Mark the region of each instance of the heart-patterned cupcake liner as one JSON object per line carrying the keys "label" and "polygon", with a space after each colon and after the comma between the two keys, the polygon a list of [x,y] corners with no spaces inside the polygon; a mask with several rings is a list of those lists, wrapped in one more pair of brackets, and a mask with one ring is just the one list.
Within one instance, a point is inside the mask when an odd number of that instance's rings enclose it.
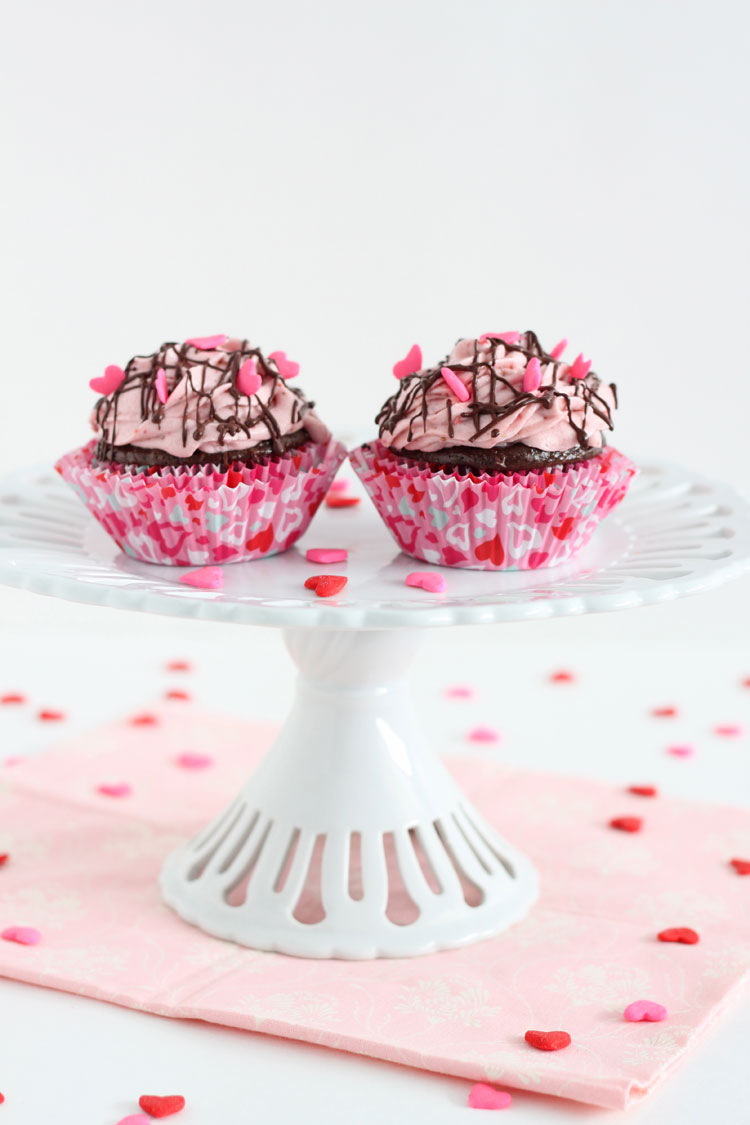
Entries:
{"label": "heart-patterned cupcake liner", "polygon": [[143,562],[190,567],[247,561],[287,551],[305,532],[347,453],[343,446],[332,439],[326,443],[311,443],[282,457],[270,457],[254,465],[239,463],[229,469],[211,465],[154,469],[98,462],[94,458],[95,440],[63,457],[55,466],[122,551]]}
{"label": "heart-patterned cupcake liner", "polygon": [[428,465],[397,456],[377,441],[361,446],[350,453],[350,460],[387,527],[404,553],[432,564],[480,570],[526,570],[555,566],[568,560],[586,545],[599,522],[622,501],[637,470],[630,460],[611,446],[586,462],[559,469],[503,475],[466,475],[431,469]]}

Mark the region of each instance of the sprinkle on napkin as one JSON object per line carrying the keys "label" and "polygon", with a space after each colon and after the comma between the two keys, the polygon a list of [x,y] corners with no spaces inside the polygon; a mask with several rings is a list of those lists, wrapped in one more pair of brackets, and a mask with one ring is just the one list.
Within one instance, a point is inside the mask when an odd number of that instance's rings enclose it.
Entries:
{"label": "sprinkle on napkin", "polygon": [[182,752],[175,760],[176,764],[181,768],[193,770],[203,769],[212,765],[214,760],[212,756],[208,754],[195,752]]}
{"label": "sprinkle on napkin", "polygon": [[528,1044],[536,1049],[546,1051],[556,1051],[568,1047],[572,1042],[570,1034],[564,1031],[553,1031],[547,1032],[535,1030],[528,1030],[525,1034],[524,1038]]}
{"label": "sprinkle on napkin", "polygon": [[0,853],[0,867],[6,865],[10,857],[9,853]]}
{"label": "sprinkle on napkin", "polygon": [[129,783],[123,782],[118,783],[103,783],[96,786],[96,792],[102,795],[114,798],[120,798],[132,795],[132,787]]}
{"label": "sprinkle on napkin", "polygon": [[173,1115],[181,1111],[185,1105],[185,1098],[180,1095],[162,1096],[144,1095],[139,1098],[139,1107],[152,1117],[161,1118]]}
{"label": "sprinkle on napkin", "polygon": [[11,926],[4,929],[0,934],[0,938],[6,941],[29,946],[33,946],[39,943],[42,938],[41,932],[37,928],[22,926]]}
{"label": "sprinkle on napkin", "polygon": [[742,876],[746,875],[750,875],[750,860],[739,858],[732,858],[729,864],[733,867],[737,874]]}
{"label": "sprinkle on napkin", "polygon": [[691,928],[687,927],[675,927],[662,930],[658,934],[658,940],[662,942],[671,943],[677,943],[690,945],[697,944],[700,940],[699,934]]}
{"label": "sprinkle on napkin", "polygon": [[159,720],[157,716],[149,713],[143,713],[133,716],[129,721],[132,726],[151,726],[158,725]]}
{"label": "sprinkle on napkin", "polygon": [[512,1098],[509,1092],[497,1089],[487,1083],[477,1083],[470,1089],[468,1097],[468,1106],[471,1108],[491,1110],[503,1110],[509,1108],[512,1102]]}
{"label": "sprinkle on napkin", "polygon": [[467,735],[468,740],[473,742],[489,744],[498,742],[500,739],[499,731],[495,728],[489,726],[481,725],[471,729]]}
{"label": "sprinkle on napkin", "polygon": [[625,1019],[630,1022],[640,1022],[644,1021],[653,1022],[660,1022],[666,1019],[669,1014],[665,1006],[652,1001],[642,1000],[633,1002],[626,1007],[623,1014]]}
{"label": "sprinkle on napkin", "polygon": [[628,787],[627,792],[633,795],[652,798],[658,796],[658,790],[656,786],[650,785],[632,785]]}
{"label": "sprinkle on napkin", "polygon": [[610,819],[609,826],[614,829],[630,833],[637,833],[642,829],[643,823],[642,818],[634,816],[621,816]]}

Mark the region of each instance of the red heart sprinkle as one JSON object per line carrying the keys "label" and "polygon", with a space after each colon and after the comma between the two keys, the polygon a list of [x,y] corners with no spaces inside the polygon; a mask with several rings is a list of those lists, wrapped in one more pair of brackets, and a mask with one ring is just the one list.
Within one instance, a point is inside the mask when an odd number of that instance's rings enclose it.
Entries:
{"label": "red heart sprinkle", "polygon": [[633,816],[623,816],[614,818],[609,821],[609,827],[623,831],[633,833],[639,832],[642,828],[643,822],[642,818]]}
{"label": "red heart sprinkle", "polygon": [[568,683],[576,681],[574,673],[568,670],[562,669],[551,674],[549,678],[551,683]]}
{"label": "red heart sprinkle", "polygon": [[26,697],[20,693],[9,693],[0,697],[0,704],[7,705],[18,704],[22,704],[26,702]]}
{"label": "red heart sprinkle", "polygon": [[652,716],[658,718],[669,718],[676,717],[678,711],[675,706],[663,706],[652,708],[651,713]]}
{"label": "red heart sprinkle", "polygon": [[37,717],[40,721],[60,721],[65,719],[65,713],[61,711],[52,709],[43,709],[38,712]]}
{"label": "red heart sprinkle", "polygon": [[0,1104],[3,1104],[5,1100],[5,1099],[4,1095],[0,1092]]}
{"label": "red heart sprinkle", "polygon": [[191,697],[190,693],[182,690],[173,689],[166,692],[164,698],[174,700],[190,701]]}
{"label": "red heart sprinkle", "polygon": [[8,853],[0,853],[0,867],[4,866],[8,861],[10,857]]}
{"label": "red heart sprinkle", "polygon": [[679,943],[692,945],[698,943],[700,939],[698,933],[690,927],[675,927],[662,930],[658,935],[658,940],[664,942]]}
{"label": "red heart sprinkle", "polygon": [[305,587],[314,590],[318,597],[329,597],[334,596],[340,592],[346,585],[348,580],[345,576],[331,575],[318,575],[309,577],[305,582]]}
{"label": "red heart sprinkle", "polygon": [[344,496],[336,494],[332,495],[330,493],[326,495],[325,502],[326,506],[330,508],[348,508],[359,505],[361,498],[356,496]]}
{"label": "red heart sprinkle", "polygon": [[571,1044],[571,1036],[566,1031],[553,1031],[547,1032],[530,1030],[525,1033],[525,1041],[538,1050],[549,1051],[554,1051],[562,1049]]}
{"label": "red heart sprinkle", "polygon": [[750,860],[747,860],[739,858],[734,858],[729,861],[731,865],[739,875],[750,875]]}
{"label": "red heart sprinkle", "polygon": [[192,670],[192,666],[188,660],[174,660],[166,664],[166,670],[172,672],[188,672]]}
{"label": "red heart sprinkle", "polygon": [[157,1118],[162,1118],[175,1114],[183,1109],[185,1105],[185,1098],[179,1095],[165,1096],[144,1095],[139,1098],[139,1105],[142,1110],[151,1116]]}
{"label": "red heart sprinkle", "polygon": [[135,715],[130,720],[130,725],[141,726],[152,726],[158,724],[158,718],[151,714],[145,713],[143,714]]}
{"label": "red heart sprinkle", "polygon": [[658,796],[658,788],[652,785],[631,785],[627,791],[632,794],[644,797],[654,797]]}

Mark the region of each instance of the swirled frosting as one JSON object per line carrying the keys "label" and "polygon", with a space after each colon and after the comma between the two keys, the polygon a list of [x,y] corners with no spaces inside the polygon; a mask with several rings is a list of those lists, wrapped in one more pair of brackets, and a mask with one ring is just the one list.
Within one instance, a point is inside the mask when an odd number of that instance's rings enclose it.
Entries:
{"label": "swirled frosting", "polygon": [[[545,451],[560,452],[577,447],[595,449],[604,445],[604,431],[612,428],[612,413],[617,404],[615,384],[606,384],[591,370],[583,379],[570,378],[573,366],[546,353],[534,332],[526,331],[513,344],[496,338],[461,339],[440,365],[407,376],[376,417],[382,443],[396,450],[428,453],[454,446],[488,450],[516,443]],[[524,377],[528,363],[536,357],[542,374],[538,389],[524,391]],[[452,392],[441,372],[447,366],[469,391],[468,401],[462,401]]]}
{"label": "swirled frosting", "polygon": [[[274,447],[280,440],[305,430],[313,441],[327,441],[329,433],[302,392],[288,385],[273,362],[245,340],[225,338],[217,347],[209,349],[189,343],[164,343],[156,353],[133,357],[124,369],[124,378],[117,390],[97,401],[91,420],[101,444],[111,449],[127,446],[158,450],[183,460],[198,452],[208,454],[242,452],[269,440]],[[261,381],[256,393],[243,395],[236,385],[241,365],[252,359]],[[166,376],[166,401],[162,403],[157,382],[160,369]]]}

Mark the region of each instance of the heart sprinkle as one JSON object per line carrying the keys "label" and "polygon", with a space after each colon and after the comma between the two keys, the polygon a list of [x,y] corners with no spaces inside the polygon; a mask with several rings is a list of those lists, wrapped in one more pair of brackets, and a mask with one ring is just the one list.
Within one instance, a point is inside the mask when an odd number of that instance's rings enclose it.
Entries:
{"label": "heart sprinkle", "polygon": [[222,345],[228,340],[228,336],[224,334],[217,334],[217,335],[201,337],[193,337],[186,340],[185,343],[201,350],[208,351],[214,350],[218,347]]}
{"label": "heart sprinkle", "polygon": [[43,709],[38,712],[37,717],[39,721],[52,722],[61,721],[65,719],[66,717],[65,713],[59,710],[49,709]]}
{"label": "heart sprinkle", "polygon": [[9,693],[0,697],[0,704],[5,705],[25,704],[26,700],[25,696],[19,693]]}
{"label": "heart sprinkle", "polygon": [[444,575],[434,572],[424,572],[416,571],[406,575],[405,584],[410,587],[420,588],[426,591],[435,593],[444,592],[446,588],[446,580]]}
{"label": "heart sprinkle", "polygon": [[332,495],[328,493],[325,499],[325,503],[326,507],[335,509],[342,508],[348,508],[356,506],[360,503],[361,498],[357,496]]}
{"label": "heart sprinkle", "polygon": [[186,701],[190,701],[192,697],[189,692],[183,690],[171,689],[165,693],[165,698],[169,700]]}
{"label": "heart sprinkle", "polygon": [[470,399],[470,394],[468,389],[457,375],[453,372],[451,368],[445,366],[441,368],[441,374],[449,388],[461,402],[466,402]]}
{"label": "heart sprinkle", "polygon": [[572,365],[568,368],[568,376],[571,381],[584,379],[591,369],[592,361],[584,359],[583,355],[579,354]]}
{"label": "heart sprinkle", "polygon": [[348,582],[347,577],[335,575],[316,575],[308,578],[304,583],[305,587],[314,591],[318,597],[329,597],[334,596],[342,591]]}
{"label": "heart sprinkle", "polygon": [[349,481],[343,478],[336,478],[331,484],[329,488],[329,492],[346,492],[349,487]]}
{"label": "heart sprinkle", "polygon": [[470,1089],[468,1097],[468,1107],[479,1109],[501,1110],[509,1108],[512,1102],[512,1096],[506,1091],[498,1090],[489,1084],[483,1083],[477,1083]]}
{"label": "heart sprinkle", "polygon": [[476,693],[472,687],[465,685],[452,685],[445,688],[444,693],[444,697],[451,699],[473,699]]}
{"label": "heart sprinkle", "polygon": [[178,581],[183,584],[198,588],[212,590],[218,590],[224,587],[224,575],[221,567],[213,566],[208,566],[192,571],[180,576]]}
{"label": "heart sprinkle", "polygon": [[714,727],[714,734],[724,737],[737,737],[742,735],[743,729],[741,725],[737,724],[721,724]]}
{"label": "heart sprinkle", "polygon": [[240,393],[249,397],[257,393],[262,384],[262,378],[256,369],[256,361],[254,357],[246,360],[240,366],[236,379],[236,385]]}
{"label": "heart sprinkle", "polygon": [[570,683],[574,682],[576,678],[574,672],[563,669],[552,673],[549,678],[551,683]]}
{"label": "heart sprinkle", "polygon": [[700,939],[698,933],[690,927],[675,927],[664,929],[658,933],[658,940],[662,942],[671,943],[678,943],[692,945],[698,943]]}
{"label": "heart sprinkle", "polygon": [[511,345],[515,344],[521,339],[521,332],[488,332],[481,335],[480,340],[495,339]]}
{"label": "heart sprinkle", "polygon": [[42,939],[42,935],[40,931],[32,927],[16,926],[11,926],[0,932],[0,936],[3,940],[23,945],[33,946],[39,943]]}
{"label": "heart sprinkle", "polygon": [[194,770],[207,768],[213,765],[214,760],[212,756],[208,754],[196,752],[183,752],[175,760],[176,764],[181,768]]}
{"label": "heart sprinkle", "polygon": [[658,789],[652,785],[632,785],[626,790],[631,794],[644,797],[654,797],[658,796]]}
{"label": "heart sprinkle", "polygon": [[547,1032],[530,1030],[525,1033],[525,1041],[538,1050],[549,1051],[555,1051],[568,1047],[571,1043],[571,1036],[566,1031],[553,1031]]}
{"label": "heart sprinkle", "polygon": [[626,1007],[623,1014],[626,1020],[632,1022],[639,1022],[643,1021],[658,1022],[665,1020],[669,1014],[666,1007],[655,1002],[646,1000],[633,1002]]}
{"label": "heart sprinkle", "polygon": [[694,747],[687,745],[674,745],[667,748],[667,753],[673,756],[681,758],[687,758],[692,756],[695,752]]}
{"label": "heart sprinkle", "polygon": [[0,853],[0,867],[4,866],[8,861],[10,857],[8,853]]}
{"label": "heart sprinkle", "polygon": [[192,666],[190,662],[186,660],[174,660],[166,664],[166,670],[170,672],[188,672],[192,671]]}
{"label": "heart sprinkle", "polygon": [[185,1105],[185,1098],[179,1095],[163,1096],[144,1095],[139,1098],[139,1107],[152,1117],[161,1118],[173,1115],[177,1113],[183,1109]]}
{"label": "heart sprinkle", "polygon": [[138,726],[153,726],[157,725],[159,721],[157,716],[147,713],[143,713],[134,716],[129,720],[131,725]]}
{"label": "heart sprinkle", "polygon": [[477,726],[468,732],[467,737],[469,741],[480,743],[495,743],[499,741],[500,737],[499,732],[494,728],[487,726]]}
{"label": "heart sprinkle", "polygon": [[525,371],[523,381],[523,389],[524,393],[532,393],[538,390],[541,383],[541,367],[538,358],[532,357],[528,362]]}
{"label": "heart sprinkle", "polygon": [[89,385],[91,389],[102,395],[107,396],[117,391],[125,379],[125,371],[117,365],[108,365],[105,369],[104,373],[101,377],[91,379]]}
{"label": "heart sprinkle", "polygon": [[423,357],[420,345],[414,344],[405,357],[393,366],[393,375],[399,380],[421,370]]}
{"label": "heart sprinkle", "polygon": [[310,562],[321,564],[331,564],[335,563],[346,562],[348,558],[348,551],[345,549],[333,549],[319,548],[317,549],[308,549],[306,552],[306,559]]}
{"label": "heart sprinkle", "polygon": [[109,797],[116,798],[126,797],[132,795],[132,786],[128,783],[123,782],[121,783],[104,783],[96,786],[96,791],[101,794]]}
{"label": "heart sprinkle", "polygon": [[650,714],[651,712],[652,717],[659,718],[672,718],[677,716],[679,710],[674,706],[661,706],[652,708]]}
{"label": "heart sprinkle", "polygon": [[730,861],[731,866],[733,867],[737,874],[743,876],[750,875],[750,860],[746,860],[741,858],[732,858]]}
{"label": "heart sprinkle", "polygon": [[116,1125],[150,1125],[151,1118],[145,1114],[132,1114],[134,1115],[129,1115],[122,1119]]}
{"label": "heart sprinkle", "polygon": [[281,377],[286,380],[294,378],[300,372],[300,364],[293,361],[288,360],[285,351],[275,351],[269,354],[269,359],[275,363]]}
{"label": "heart sprinkle", "polygon": [[157,396],[162,404],[167,403],[168,394],[168,390],[166,372],[164,368],[159,368],[157,372],[154,385],[156,390]]}
{"label": "heart sprinkle", "polygon": [[553,359],[558,360],[560,359],[567,347],[568,343],[568,339],[563,338],[556,344],[549,354]]}
{"label": "heart sprinkle", "polygon": [[643,825],[642,818],[634,816],[622,816],[613,818],[609,822],[609,826],[618,830],[631,833],[636,833],[640,831]]}

